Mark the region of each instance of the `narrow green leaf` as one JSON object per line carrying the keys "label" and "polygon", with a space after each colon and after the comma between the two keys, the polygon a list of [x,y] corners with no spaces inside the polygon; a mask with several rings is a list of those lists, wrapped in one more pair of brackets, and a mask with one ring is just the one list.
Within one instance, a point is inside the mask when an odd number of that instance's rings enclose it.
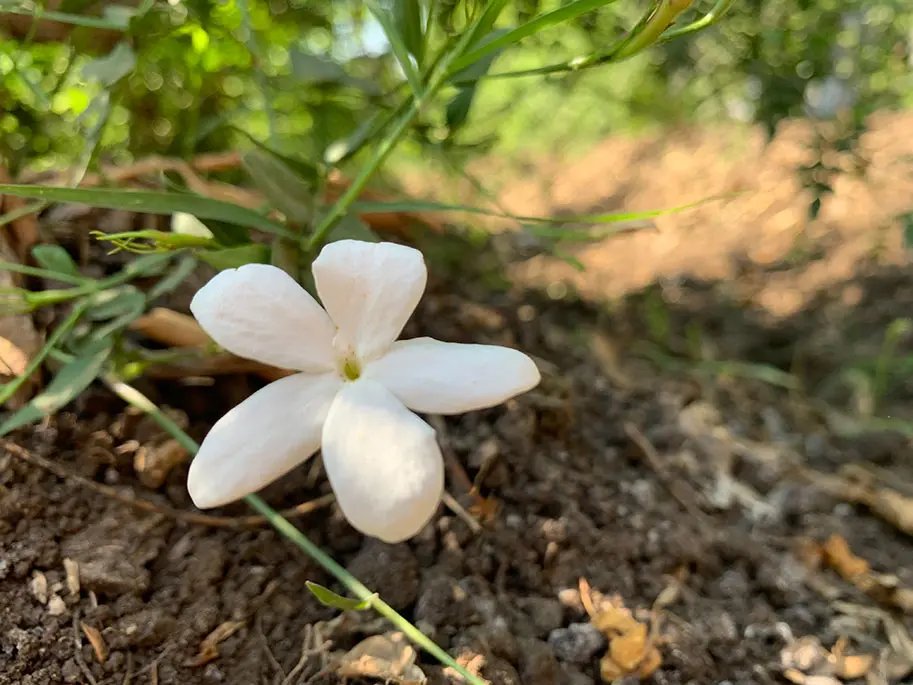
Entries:
{"label": "narrow green leaf", "polygon": [[393,16],[394,22],[403,38],[404,43],[407,49],[415,58],[420,67],[424,56],[424,43],[422,27],[421,6],[419,0],[393,0]]}
{"label": "narrow green leaf", "polygon": [[92,282],[93,279],[81,276],[78,277],[50,270],[23,265],[15,262],[0,261],[0,271],[8,271],[34,277],[56,280],[61,282],[79,286]]}
{"label": "narrow green leaf", "polygon": [[211,219],[294,238],[295,234],[280,224],[250,209],[189,193],[180,193],[99,188],[76,188],[7,184],[0,184],[0,194],[39,199],[51,202],[70,202],[111,209],[118,209],[142,213],[169,215],[175,212],[187,212],[203,220]]}
{"label": "narrow green leaf", "polygon": [[124,41],[116,45],[107,55],[94,59],[85,64],[82,70],[83,77],[88,80],[94,80],[107,87],[111,86],[130,73],[136,65],[136,58],[134,52]]}
{"label": "narrow green leaf", "polygon": [[250,244],[242,246],[233,247],[216,250],[200,251],[196,253],[198,258],[202,261],[219,270],[236,268],[249,263],[270,263],[270,250],[268,246],[261,244]]}
{"label": "narrow green leaf", "polygon": [[41,244],[33,247],[31,254],[40,267],[52,272],[66,276],[82,278],[77,266],[68,253],[64,248],[58,245]]}
{"label": "narrow green leaf", "polygon": [[501,50],[543,30],[574,19],[581,15],[613,2],[615,0],[575,0],[553,11],[538,16],[518,27],[494,36],[488,36],[480,41],[478,46],[458,58],[451,64],[450,73],[455,74],[477,62],[488,54]]}
{"label": "narrow green leaf", "polygon": [[360,600],[344,597],[321,585],[307,580],[305,583],[308,590],[323,604],[327,606],[345,611],[352,610],[362,611],[370,608],[372,603],[373,598],[379,596],[375,593],[371,599]]}
{"label": "narrow green leaf", "polygon": [[[350,208],[354,211],[368,213],[429,212],[461,212],[514,220],[525,223],[542,224],[594,224],[638,221],[678,212],[697,207],[709,202],[729,197],[729,195],[711,197],[676,207],[636,212],[570,215],[547,217],[519,215],[482,208],[463,205],[450,204],[424,200],[353,202]],[[535,229],[548,237],[559,237],[560,233],[548,233],[549,228],[544,227]]]}
{"label": "narrow green leaf", "polygon": [[404,37],[391,14],[379,6],[375,0],[368,0],[367,4],[368,8],[380,24],[389,42],[394,56],[402,69],[411,88],[416,97],[421,97],[423,89],[420,75],[411,57]]}
{"label": "narrow green leaf", "polygon": [[[478,87],[478,80],[484,76],[488,71],[500,52],[500,47],[494,51],[488,53],[469,65],[455,76],[455,80],[469,84],[460,88],[457,94],[446,107],[446,122],[451,134],[463,124],[467,118]],[[492,32],[493,37],[507,32],[503,29]]]}
{"label": "narrow green leaf", "polygon": [[71,401],[90,385],[99,374],[111,351],[111,340],[101,340],[83,355],[63,366],[45,389],[27,404],[7,418],[0,426],[0,436],[4,436],[13,430],[38,420],[59,410]]}
{"label": "narrow green leaf", "polygon": [[153,300],[172,291],[185,281],[188,276],[193,272],[197,265],[197,261],[195,257],[191,255],[185,255],[178,260],[177,265],[173,270],[162,278],[148,291],[147,295],[149,300]]}
{"label": "narrow green leaf", "polygon": [[[125,12],[111,12],[112,8],[107,8],[104,17],[94,17],[55,11],[40,11],[41,19],[90,28],[106,29],[117,31],[123,31],[128,28],[129,18],[134,11],[130,8],[123,8],[131,11],[129,14]],[[38,12],[21,8],[4,6],[1,12],[35,17]]]}
{"label": "narrow green leaf", "polygon": [[242,162],[252,181],[283,214],[294,223],[307,224],[313,216],[313,201],[314,185],[298,176],[282,159],[262,149],[254,149],[242,154]]}
{"label": "narrow green leaf", "polygon": [[347,214],[335,225],[328,235],[327,242],[332,242],[345,239],[350,239],[371,242],[377,242],[381,239],[355,214]]}
{"label": "narrow green leaf", "polygon": [[137,304],[142,304],[145,300],[145,295],[133,285],[124,285],[96,293],[90,299],[90,304],[85,316],[92,321],[104,321],[121,315],[136,308]]}

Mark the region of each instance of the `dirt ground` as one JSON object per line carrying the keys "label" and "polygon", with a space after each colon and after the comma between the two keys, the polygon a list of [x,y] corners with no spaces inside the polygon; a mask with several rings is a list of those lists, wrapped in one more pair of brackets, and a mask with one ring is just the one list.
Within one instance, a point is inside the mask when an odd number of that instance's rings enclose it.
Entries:
{"label": "dirt ground", "polygon": [[[817,257],[782,264],[779,259],[809,227],[772,207],[793,193],[785,171],[763,167],[768,156],[796,159],[801,151],[757,146],[733,149],[722,135],[704,157],[731,161],[692,172],[693,187],[717,192],[714,173],[729,179],[725,164],[785,186],[774,193],[760,183],[752,201],[770,206],[748,230],[729,203],[697,210],[737,228],[742,241],[713,240],[694,215],[674,240],[694,246],[689,270],[655,257],[660,244],[635,236],[582,249],[580,258],[590,268],[579,277],[551,258],[515,264],[513,286],[494,291],[466,273],[467,255],[459,278],[446,277],[443,266],[406,334],[518,346],[536,357],[543,372],[542,386],[502,407],[435,422],[446,453],[462,466],[451,470],[447,488],[481,524],[480,531],[445,506],[417,539],[392,546],[361,538],[330,504],[297,519],[304,531],[443,646],[496,685],[598,684],[610,658],[624,684],[635,683],[652,645],[662,660],[647,682],[669,684],[898,683],[913,680],[913,431],[913,336],[902,332],[888,356],[884,332],[913,309],[913,279],[892,217],[912,205],[909,176],[896,171],[894,190],[885,189],[885,169],[848,186],[825,205],[819,223],[843,221],[852,231],[812,230]],[[318,604],[303,584],[309,579],[341,590],[312,562],[267,527],[232,519],[196,521],[185,487],[186,463],[177,464],[156,484],[137,476],[137,454],[151,460],[170,449],[166,435],[100,387],[94,387],[58,416],[12,437],[32,458],[0,448],[0,685],[92,684],[339,684],[341,655],[365,638],[389,629],[370,613],[341,613]],[[143,382],[140,387],[201,438],[215,418],[261,384],[250,376],[231,376],[206,384],[197,379]],[[674,135],[617,169],[616,177],[662,176],[671,155],[680,169],[699,164],[693,138]],[[313,500],[330,491],[315,460],[267,489],[263,496],[277,508]],[[618,624],[645,626],[639,648],[606,623],[606,606],[622,616],[621,604],[634,613]],[[451,682],[429,656],[417,662],[432,684]],[[585,197],[565,202],[558,193],[541,207],[597,206]],[[630,196],[600,187],[608,210]],[[534,214],[522,187],[503,191]],[[232,518],[250,513],[239,504],[213,513]],[[881,226],[890,250],[870,250]],[[771,306],[775,289],[790,295],[783,307]],[[142,511],[122,499],[150,502],[156,511]],[[859,229],[867,207],[883,212]],[[482,499],[467,493],[467,480],[478,486]],[[636,264],[654,264],[647,276]]]}

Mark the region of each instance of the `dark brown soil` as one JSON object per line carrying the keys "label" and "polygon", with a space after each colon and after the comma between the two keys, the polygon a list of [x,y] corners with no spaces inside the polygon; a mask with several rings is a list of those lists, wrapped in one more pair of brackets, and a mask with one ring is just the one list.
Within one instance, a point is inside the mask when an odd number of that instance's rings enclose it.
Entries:
{"label": "dark brown soil", "polygon": [[[581,577],[599,592],[619,596],[631,610],[652,611],[663,661],[654,683],[781,683],[781,651],[802,636],[816,636],[827,648],[847,636],[853,651],[913,662],[911,615],[870,597],[830,570],[809,565],[810,543],[840,534],[857,554],[901,587],[913,587],[913,543],[898,526],[809,482],[808,469],[830,476],[860,466],[896,492],[913,495],[913,449],[902,433],[858,430],[868,414],[913,421],[913,371],[902,363],[913,355],[913,338],[902,335],[891,361],[891,377],[872,410],[842,371],[870,368],[890,324],[913,309],[913,277],[904,269],[871,265],[784,320],[754,306],[744,285],[765,277],[760,266],[734,283],[677,282],[630,295],[611,306],[523,289],[497,294],[466,283],[439,280],[406,332],[454,340],[516,345],[541,360],[542,386],[500,408],[441,422],[441,439],[488,499],[480,534],[446,508],[415,540],[394,547],[361,538],[331,505],[297,521],[304,531],[454,655],[483,666],[481,674],[499,685],[597,684],[605,642],[588,624],[577,590]],[[167,436],[97,386],[55,418],[12,436],[17,444],[75,474],[163,508],[150,514],[0,449],[0,685],[73,683],[211,685],[338,683],[336,655],[388,627],[371,613],[340,613],[320,605],[304,587],[308,579],[339,589],[320,568],[268,527],[228,528],[180,521],[165,508],[193,511],[185,489],[186,463],[174,468],[159,488],[141,483],[133,466],[136,449],[158,450]],[[219,415],[259,385],[252,377],[230,377],[211,384],[144,381],[142,390],[171,409],[198,439]],[[321,472],[310,462],[263,493],[274,507],[291,506],[329,492]],[[204,664],[200,644],[219,626],[228,634]],[[419,662],[432,683],[450,682],[429,656]],[[80,588],[68,589],[65,559],[78,564]],[[110,652],[102,664],[89,641],[96,630]],[[453,477],[447,487],[467,507],[473,503]],[[771,372],[791,375],[791,390],[771,384]],[[215,513],[235,517],[249,513],[239,504]]]}

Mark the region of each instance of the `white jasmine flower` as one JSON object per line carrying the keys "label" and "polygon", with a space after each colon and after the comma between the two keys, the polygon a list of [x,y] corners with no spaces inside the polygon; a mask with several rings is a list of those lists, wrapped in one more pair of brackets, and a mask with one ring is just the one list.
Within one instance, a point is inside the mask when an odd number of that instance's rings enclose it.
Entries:
{"label": "white jasmine flower", "polygon": [[195,295],[190,310],[216,343],[240,356],[300,372],[263,388],[226,414],[210,430],[190,468],[188,489],[196,505],[204,509],[231,502],[259,489],[291,470],[321,448],[326,472],[344,516],[361,532],[393,543],[415,535],[431,518],[442,496],[444,477],[443,459],[432,428],[413,413],[454,414],[493,406],[534,387],[541,378],[533,361],[520,351],[498,346],[448,343],[429,338],[396,341],[424,291],[427,274],[421,252],[401,245],[344,240],[326,246],[311,266],[323,308],[282,269],[255,263],[220,272]]}

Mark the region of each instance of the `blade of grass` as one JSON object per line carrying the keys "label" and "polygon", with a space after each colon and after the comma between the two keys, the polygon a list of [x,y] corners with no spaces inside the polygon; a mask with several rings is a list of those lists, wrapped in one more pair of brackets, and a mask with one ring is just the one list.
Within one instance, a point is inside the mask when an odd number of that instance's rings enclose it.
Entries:
{"label": "blade of grass", "polygon": [[251,209],[194,194],[95,188],[77,188],[7,184],[0,184],[0,193],[55,202],[67,202],[80,203],[108,209],[121,209],[140,213],[163,214],[167,215],[177,212],[186,212],[202,219],[216,220],[257,229],[268,233],[294,238],[295,234],[280,224]]}
{"label": "blade of grass", "polygon": [[403,71],[415,97],[419,99],[422,95],[423,89],[420,75],[412,60],[404,37],[397,27],[393,16],[381,7],[373,0],[368,0],[367,5],[369,10],[381,26],[390,44],[393,54]]}
{"label": "blade of grass", "polygon": [[611,3],[616,0],[576,0],[553,11],[540,15],[529,21],[493,39],[483,43],[454,61],[450,68],[450,73],[455,74],[470,66],[492,52],[508,47],[543,30],[550,28],[558,24],[572,20],[579,16]]}
{"label": "blade of grass", "polygon": [[[42,10],[39,15],[42,19],[89,28],[106,29],[116,31],[125,31],[129,25],[121,21],[108,18],[85,16],[55,11],[46,11]],[[32,17],[36,17],[37,11],[20,8],[3,6],[0,10],[0,14],[13,14]]]}

